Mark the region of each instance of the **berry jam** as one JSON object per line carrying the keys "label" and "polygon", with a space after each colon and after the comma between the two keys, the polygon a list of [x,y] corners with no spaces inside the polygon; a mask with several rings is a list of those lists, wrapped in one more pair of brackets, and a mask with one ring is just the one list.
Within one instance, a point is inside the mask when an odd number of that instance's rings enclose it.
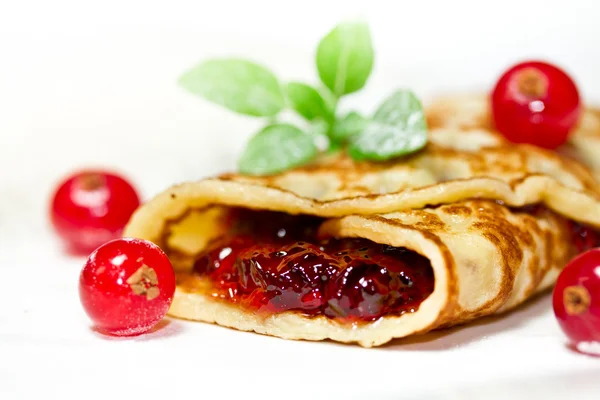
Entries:
{"label": "berry jam", "polygon": [[[589,250],[600,246],[600,232],[593,228],[568,219],[566,223],[571,234],[571,240],[575,247],[576,253],[579,254]],[[532,215],[540,215],[544,213],[550,212],[544,205],[537,204],[530,205],[518,208],[514,208],[513,211],[525,212]]]}
{"label": "berry jam", "polygon": [[294,310],[309,315],[319,315],[351,321],[372,321],[389,314],[396,315],[416,311],[423,300],[433,292],[434,282],[433,271],[428,259],[407,249],[378,244],[366,239],[317,239],[317,230],[323,219],[309,216],[293,216],[282,213],[234,209],[231,214],[232,227],[229,234],[213,242],[196,260],[193,270],[198,274],[210,277],[216,296],[240,304],[251,309],[272,313]]}
{"label": "berry jam", "polygon": [[598,232],[594,229],[569,220],[569,227],[571,231],[572,235],[572,239],[577,249],[578,253],[582,253],[593,248],[600,246],[600,236]]}

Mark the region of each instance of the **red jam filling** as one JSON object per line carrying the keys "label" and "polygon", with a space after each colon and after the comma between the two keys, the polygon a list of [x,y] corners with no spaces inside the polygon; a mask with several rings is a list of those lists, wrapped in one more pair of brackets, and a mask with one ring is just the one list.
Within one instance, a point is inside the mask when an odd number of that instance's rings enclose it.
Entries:
{"label": "red jam filling", "polygon": [[[572,243],[574,244],[578,254],[584,252],[593,248],[600,247],[600,232],[593,228],[568,219],[567,223],[569,231],[570,229]],[[549,210],[544,206],[537,203],[516,209],[534,215],[545,212]]]}
{"label": "red jam filling", "polygon": [[[434,284],[433,270],[428,259],[408,249],[379,244],[366,239],[319,239],[316,232],[323,219],[306,215],[296,216],[275,212],[232,209],[229,215],[230,233],[214,241],[198,257],[194,265],[194,273],[211,278],[214,296],[239,304],[250,309],[272,313],[294,310],[309,315],[324,315],[331,318],[353,321],[373,321],[385,315],[401,315],[407,312],[415,312],[423,301],[433,292]],[[592,228],[568,221],[573,241],[579,253],[600,246],[600,234]],[[520,210],[533,214],[546,211],[542,206],[533,205]]]}
{"label": "red jam filling", "polygon": [[600,246],[600,235],[597,230],[575,222],[569,220],[569,227],[571,231],[573,241],[578,251],[578,253],[582,253],[586,251]]}
{"label": "red jam filling", "polygon": [[373,321],[385,315],[399,315],[417,310],[422,301],[432,293],[434,285],[433,271],[428,259],[410,250],[380,244],[364,239],[318,239],[316,233],[322,219],[309,216],[293,216],[282,213],[238,209],[233,212],[232,228],[229,234],[213,242],[196,260],[193,270],[198,274],[210,277],[213,285],[214,295],[251,309],[271,313],[293,310],[309,315],[323,315],[332,318],[354,321]]}

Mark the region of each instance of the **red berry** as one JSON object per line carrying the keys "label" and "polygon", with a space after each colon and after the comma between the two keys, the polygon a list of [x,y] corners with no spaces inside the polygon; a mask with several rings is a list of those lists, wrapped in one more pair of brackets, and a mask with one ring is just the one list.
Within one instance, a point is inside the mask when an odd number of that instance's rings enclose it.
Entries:
{"label": "red berry", "polygon": [[558,278],[553,294],[553,305],[555,314],[560,326],[572,343],[580,351],[600,355],[600,249],[593,249],[582,254],[575,258],[567,265]]}
{"label": "red berry", "polygon": [[492,113],[496,128],[509,140],[515,143],[527,143],[550,149],[554,149],[567,141],[568,135],[579,119],[581,112],[580,97],[576,86],[572,79],[562,70],[548,63],[533,61],[529,61],[515,65],[505,72],[497,82],[492,94]]}
{"label": "red berry", "polygon": [[79,254],[87,254],[102,244],[120,236],[124,227],[133,213],[140,204],[139,198],[134,188],[123,178],[114,174],[100,171],[83,171],[70,176],[60,184],[53,197],[51,212],[51,220],[56,231],[65,242],[70,251]]}
{"label": "red berry", "polygon": [[80,299],[85,310],[99,330],[109,334],[123,336],[136,335],[146,332],[165,316],[171,304],[175,289],[175,275],[169,259],[159,247],[150,242],[139,239],[124,238],[111,241],[97,248],[89,257],[80,275],[79,288]]}

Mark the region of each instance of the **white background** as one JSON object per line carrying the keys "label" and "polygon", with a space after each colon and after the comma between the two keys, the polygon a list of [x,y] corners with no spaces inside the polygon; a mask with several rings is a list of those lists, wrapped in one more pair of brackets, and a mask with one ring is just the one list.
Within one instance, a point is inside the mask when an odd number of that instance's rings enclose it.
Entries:
{"label": "white background", "polygon": [[526,58],[545,58],[564,66],[575,78],[587,102],[600,101],[600,8],[595,1],[287,1],[125,1],[3,0],[0,9],[0,398],[100,398],[104,396],[158,398],[365,398],[395,398],[440,393],[479,396],[482,389],[489,398],[505,398],[509,389],[530,399],[532,386],[547,398],[560,398],[577,390],[591,398],[600,398],[600,388],[593,385],[600,375],[600,361],[568,352],[554,320],[547,295],[510,316],[373,350],[323,343],[291,342],[173,320],[153,334],[133,340],[108,340],[93,332],[78,303],[76,284],[82,260],[63,257],[47,227],[47,198],[57,178],[82,166],[105,166],[121,170],[134,179],[146,199],[176,181],[196,179],[232,168],[247,136],[259,127],[257,120],[237,116],[187,94],[174,83],[180,74],[198,61],[215,56],[243,56],[266,64],[284,80],[299,79],[315,83],[314,49],[319,39],[341,19],[359,16],[371,23],[376,49],[375,69],[366,89],[343,103],[344,108],[356,107],[368,113],[393,87],[411,87],[425,98],[434,93],[458,90],[487,90],[504,67]]}

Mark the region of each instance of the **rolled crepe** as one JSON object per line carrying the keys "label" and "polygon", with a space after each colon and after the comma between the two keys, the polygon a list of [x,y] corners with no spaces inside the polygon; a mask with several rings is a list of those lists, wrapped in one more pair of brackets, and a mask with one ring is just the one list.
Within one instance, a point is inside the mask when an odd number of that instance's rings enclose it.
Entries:
{"label": "rolled crepe", "polygon": [[[251,177],[232,174],[174,186],[144,205],[135,214],[123,234],[153,241],[166,251],[178,272],[178,288],[169,314],[176,317],[215,323],[233,328],[287,338],[314,340],[330,339],[342,342],[356,342],[363,346],[377,346],[393,339],[461,323],[513,308],[536,293],[550,287],[569,258],[577,252],[568,226],[569,219],[600,228],[600,205],[596,183],[587,169],[553,153],[524,145],[493,144],[496,137],[483,131],[474,132],[466,141],[462,132],[444,128],[445,134],[432,131],[431,142],[425,150],[411,157],[380,164],[356,163],[341,155],[324,158],[310,166],[268,177]],[[398,315],[386,315],[372,322],[347,322],[321,315],[309,316],[297,311],[264,314],[210,295],[210,280],[191,271],[194,261],[210,242],[228,233],[222,217],[230,207],[277,211],[293,214],[307,214],[323,217],[319,234],[334,237],[357,237],[417,252],[430,261],[434,276],[434,289],[415,312]],[[533,213],[532,203],[541,205]]]}
{"label": "rolled crepe", "polygon": [[[437,132],[443,132],[447,129],[468,134],[475,134],[483,130],[495,147],[501,143],[507,144],[503,136],[495,130],[491,114],[490,98],[483,94],[462,94],[452,96],[448,95],[435,98],[429,105],[426,113],[429,126]],[[588,107],[583,110],[582,115],[578,124],[570,135],[567,142],[557,150],[564,155],[576,159],[591,168],[597,180],[600,180],[600,134],[600,109]]]}

